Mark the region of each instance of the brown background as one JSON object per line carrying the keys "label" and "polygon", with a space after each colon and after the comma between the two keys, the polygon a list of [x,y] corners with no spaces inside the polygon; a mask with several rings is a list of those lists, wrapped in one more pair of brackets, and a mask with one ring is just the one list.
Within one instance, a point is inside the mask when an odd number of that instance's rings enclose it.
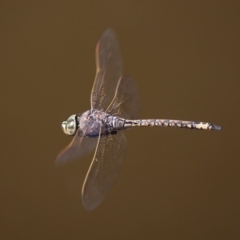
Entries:
{"label": "brown background", "polygon": [[[0,46],[0,110],[1,122],[0,175],[0,240],[21,239],[64,239],[112,239],[240,239],[239,174],[240,161],[239,136],[240,73],[239,30],[240,21],[238,1],[170,1],[166,0],[158,1],[80,1],[2,1],[0,3],[0,27],[1,31]],[[88,109],[91,89],[95,74],[95,46],[102,32],[111,26],[116,32],[121,49],[124,66],[124,73],[132,77],[137,83],[141,100],[141,118],[166,118],[208,121],[224,126],[222,132],[198,131],[191,131],[167,128],[147,128],[137,129],[127,132],[128,150],[124,166],[118,181],[104,202],[94,212],[88,212],[82,207],[80,195],[82,184],[92,156],[83,157],[80,161],[58,169],[53,163],[57,154],[70,140],[61,130],[60,123],[73,113],[78,113]]]}

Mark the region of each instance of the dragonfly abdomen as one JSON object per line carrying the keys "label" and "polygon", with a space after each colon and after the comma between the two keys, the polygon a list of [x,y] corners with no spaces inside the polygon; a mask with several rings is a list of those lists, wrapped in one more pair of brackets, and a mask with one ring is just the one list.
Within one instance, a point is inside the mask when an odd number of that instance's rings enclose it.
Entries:
{"label": "dragonfly abdomen", "polygon": [[125,120],[124,124],[124,128],[141,127],[149,126],[154,127],[154,126],[167,127],[174,127],[191,129],[204,130],[221,130],[221,127],[210,123],[204,122],[185,121],[179,120],[159,119],[141,119],[139,120]]}
{"label": "dragonfly abdomen", "polygon": [[122,130],[124,129],[124,125],[125,119],[117,117],[118,116],[108,115],[107,120],[107,126],[109,126],[109,133],[111,133],[113,131]]}

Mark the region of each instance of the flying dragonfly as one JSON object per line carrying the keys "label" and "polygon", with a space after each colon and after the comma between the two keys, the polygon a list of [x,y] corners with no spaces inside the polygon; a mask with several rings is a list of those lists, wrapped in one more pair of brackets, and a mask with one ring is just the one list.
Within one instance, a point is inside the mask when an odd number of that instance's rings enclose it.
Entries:
{"label": "flying dragonfly", "polygon": [[57,157],[56,164],[62,165],[74,159],[79,158],[88,153],[95,150],[93,158],[83,184],[82,191],[82,202],[84,207],[88,210],[92,210],[98,206],[103,200],[115,182],[120,172],[125,156],[127,142],[123,130],[138,127],[154,126],[169,127],[204,130],[221,130],[221,127],[210,123],[202,122],[162,119],[139,119],[139,101],[136,87],[130,78],[122,76],[122,62],[118,44],[113,30],[107,29],[103,34],[97,44],[96,49],[96,74],[90,97],[91,109],[81,114],[75,114],[69,117],[67,121],[62,122],[62,129],[64,133],[73,137],[71,143],[62,150]]}

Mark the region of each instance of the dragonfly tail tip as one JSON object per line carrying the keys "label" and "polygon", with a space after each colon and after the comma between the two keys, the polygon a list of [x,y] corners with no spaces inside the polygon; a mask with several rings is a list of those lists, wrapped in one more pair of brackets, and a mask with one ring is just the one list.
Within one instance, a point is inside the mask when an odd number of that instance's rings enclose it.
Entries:
{"label": "dragonfly tail tip", "polygon": [[221,130],[223,128],[220,126],[216,125],[212,125],[212,130]]}

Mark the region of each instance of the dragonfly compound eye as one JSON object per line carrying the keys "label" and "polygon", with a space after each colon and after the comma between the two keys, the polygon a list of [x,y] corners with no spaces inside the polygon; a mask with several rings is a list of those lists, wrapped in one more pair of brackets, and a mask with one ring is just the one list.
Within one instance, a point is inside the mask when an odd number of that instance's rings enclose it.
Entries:
{"label": "dragonfly compound eye", "polygon": [[76,115],[73,115],[69,117],[67,121],[62,122],[62,126],[61,124],[63,130],[65,134],[70,135],[74,135],[76,131],[77,126],[76,121]]}

